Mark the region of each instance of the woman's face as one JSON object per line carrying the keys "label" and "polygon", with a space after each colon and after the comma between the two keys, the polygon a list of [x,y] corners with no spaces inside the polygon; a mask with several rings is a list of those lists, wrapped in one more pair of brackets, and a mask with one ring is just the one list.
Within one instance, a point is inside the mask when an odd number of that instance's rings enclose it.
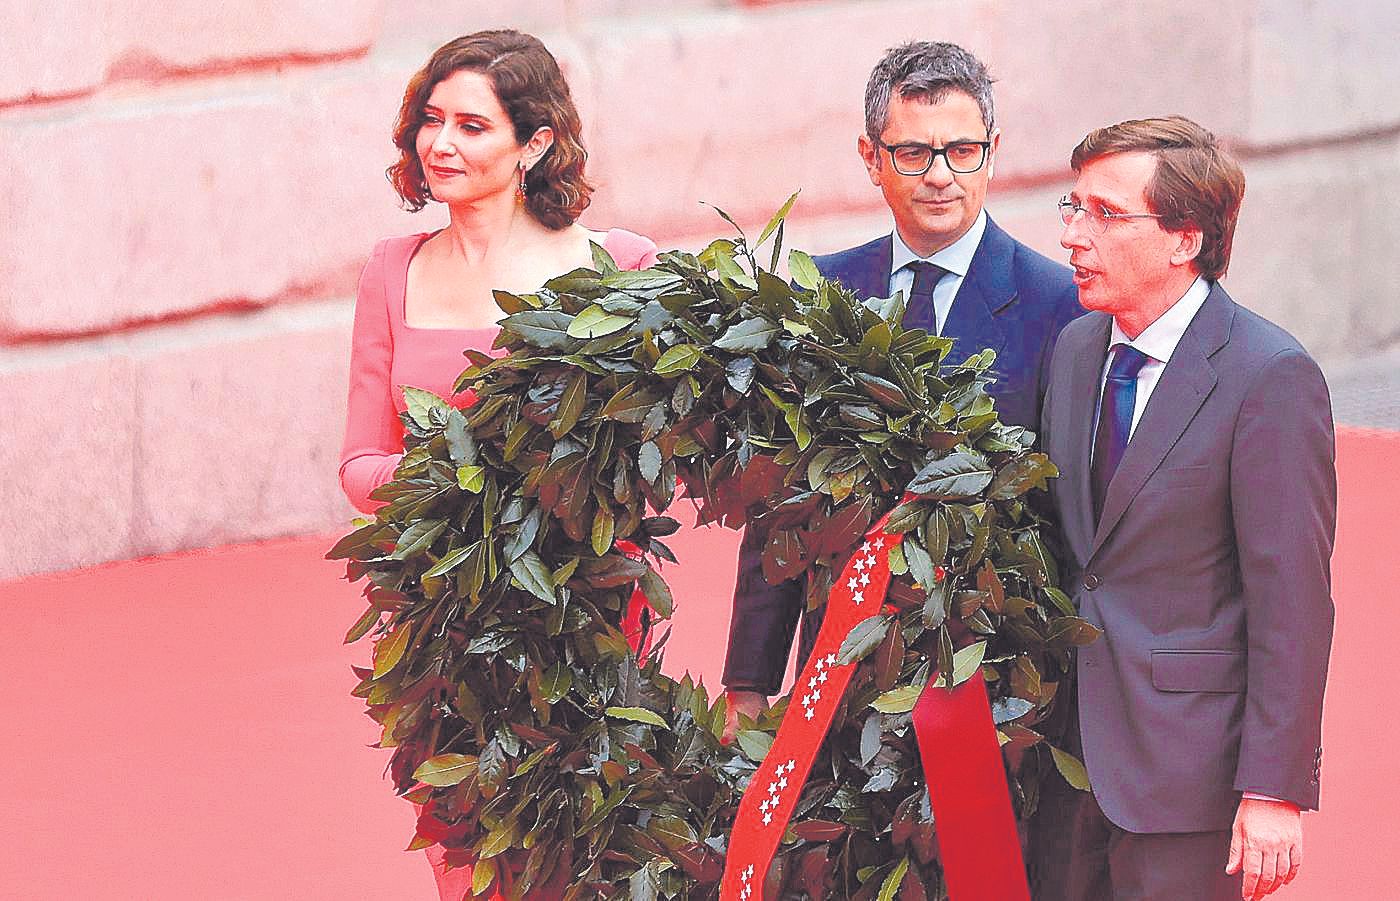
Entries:
{"label": "woman's face", "polygon": [[497,97],[491,82],[483,73],[461,69],[435,85],[424,108],[424,120],[416,136],[416,148],[431,193],[438,200],[449,204],[477,202],[504,193],[513,193],[519,183],[521,161],[528,167],[539,159],[548,145],[549,128],[542,128],[525,146],[517,143],[512,123]]}

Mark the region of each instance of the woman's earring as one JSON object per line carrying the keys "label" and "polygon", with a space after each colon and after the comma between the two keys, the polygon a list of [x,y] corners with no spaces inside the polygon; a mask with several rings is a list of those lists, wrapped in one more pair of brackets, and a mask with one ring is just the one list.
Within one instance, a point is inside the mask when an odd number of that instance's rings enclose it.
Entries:
{"label": "woman's earring", "polygon": [[519,165],[519,182],[517,186],[516,201],[518,205],[524,205],[526,198],[526,180],[527,168],[525,162],[522,160]]}

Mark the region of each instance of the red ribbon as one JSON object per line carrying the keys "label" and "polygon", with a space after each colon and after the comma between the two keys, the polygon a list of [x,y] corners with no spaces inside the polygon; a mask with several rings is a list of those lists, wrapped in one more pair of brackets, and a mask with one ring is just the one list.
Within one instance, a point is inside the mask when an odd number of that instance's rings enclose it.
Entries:
{"label": "red ribbon", "polygon": [[[856,666],[838,664],[839,648],[853,627],[880,612],[890,582],[888,552],[901,538],[884,533],[888,514],[867,533],[866,540],[837,578],[828,600],[825,618],[814,648],[793,689],[792,697],[774,742],[745,791],[731,835],[721,887],[721,901],[757,901],[763,897],[762,886],[816,756]],[[998,740],[982,678],[972,678],[952,691],[935,686],[936,672],[914,708],[913,719],[935,820],[945,876],[952,901],[1030,901]]]}

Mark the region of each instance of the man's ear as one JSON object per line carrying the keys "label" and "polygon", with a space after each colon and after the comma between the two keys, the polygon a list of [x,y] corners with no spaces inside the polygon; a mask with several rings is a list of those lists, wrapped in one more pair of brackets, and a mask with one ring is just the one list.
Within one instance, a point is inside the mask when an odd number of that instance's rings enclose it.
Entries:
{"label": "man's ear", "polygon": [[527,169],[532,169],[549,149],[554,141],[554,135],[552,129],[547,126],[541,126],[525,144],[522,159]]}
{"label": "man's ear", "polygon": [[858,138],[857,146],[858,152],[867,169],[868,176],[874,186],[880,187],[883,173],[881,153],[879,149],[867,134],[861,133]]}
{"label": "man's ear", "polygon": [[1194,228],[1188,228],[1176,233],[1178,237],[1178,243],[1172,253],[1170,260],[1172,265],[1183,266],[1192,264],[1200,253],[1203,245],[1203,235],[1200,229]]}
{"label": "man's ear", "polygon": [[990,146],[988,149],[988,157],[986,163],[988,181],[992,180],[994,176],[994,166],[997,152],[999,145],[1001,133],[999,129],[994,129],[989,136]]}

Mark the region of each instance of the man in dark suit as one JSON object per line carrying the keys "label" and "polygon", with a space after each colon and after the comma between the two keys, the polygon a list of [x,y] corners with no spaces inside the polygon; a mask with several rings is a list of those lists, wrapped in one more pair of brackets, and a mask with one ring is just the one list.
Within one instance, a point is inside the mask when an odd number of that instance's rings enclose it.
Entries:
{"label": "man in dark suit", "polygon": [[[1003,421],[1036,429],[1054,339],[1065,323],[1081,313],[1069,271],[1011,238],[986,215],[983,206],[1001,135],[994,125],[991,81],[985,66],[969,52],[951,43],[915,42],[891,49],[872,71],[865,95],[865,133],[858,138],[858,149],[874,185],[879,188],[894,217],[895,232],[858,247],[815,259],[824,277],[837,280],[864,299],[888,297],[899,291],[908,299],[903,323],[955,339],[949,361],[956,363],[985,348],[995,349],[997,382],[990,388]],[[762,534],[749,528],[742,542],[724,677],[730,700],[728,729],[732,735],[740,712],[753,716],[780,687],[795,629],[805,604],[801,585],[794,581],[769,586],[761,571]],[[820,609],[802,618],[799,664],[808,656],[820,625]]]}
{"label": "man in dark suit", "polygon": [[1063,236],[1086,315],[1065,328],[1054,352],[1042,423],[1044,448],[1061,470],[1052,488],[1069,556],[1066,578],[1081,614],[1104,629],[1103,638],[1080,651],[1067,745],[1083,755],[1093,793],[1074,791],[1052,775],[1032,831],[1038,897],[1045,899],[1258,899],[1293,879],[1301,862],[1301,810],[1318,806],[1321,710],[1333,621],[1329,571],[1335,520],[1334,443],[1329,395],[1319,368],[1289,334],[1234,302],[1221,286],[1244,188],[1244,173],[1208,132],[1188,120],[1174,117],[1126,122],[1092,132],[1073,152],[1076,187],[1062,202]]}

